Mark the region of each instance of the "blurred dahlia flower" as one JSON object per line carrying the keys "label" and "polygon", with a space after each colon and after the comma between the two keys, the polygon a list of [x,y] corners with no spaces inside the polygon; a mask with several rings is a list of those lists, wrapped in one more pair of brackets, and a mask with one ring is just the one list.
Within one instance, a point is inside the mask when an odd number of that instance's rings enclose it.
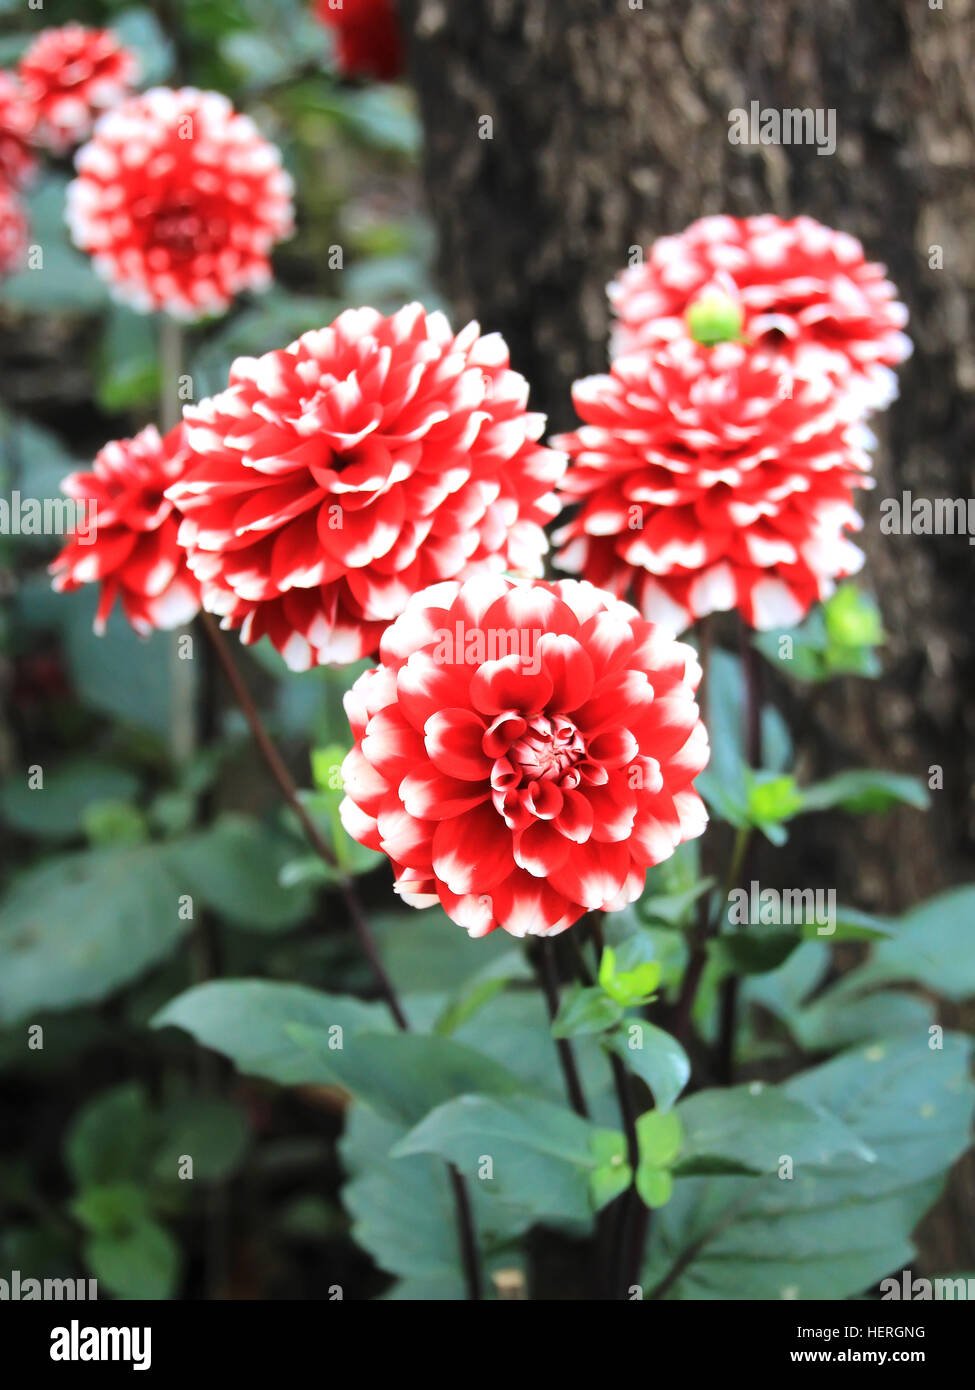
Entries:
{"label": "blurred dahlia flower", "polygon": [[34,125],[34,108],[28,100],[20,83],[13,73],[0,69],[0,181],[15,187],[24,187],[34,172],[35,162],[30,146]]}
{"label": "blurred dahlia flower", "polygon": [[225,311],[238,291],[265,289],[270,282],[269,255],[273,245],[293,232],[290,176],[282,170],[279,150],[262,138],[250,117],[235,113],[227,97],[211,92],[157,88],[131,99],[99,119],[92,140],[76,154],[77,177],[67,188],[67,219],[76,245],[93,256],[95,269],[110,285],[115,295],[141,311],[164,310],[175,318],[188,319]]}
{"label": "blurred dahlia flower", "polygon": [[729,276],[739,292],[744,313],[744,333],[748,341],[783,351],[797,371],[805,370],[804,358],[811,348],[839,354],[848,374],[844,384],[864,410],[886,406],[896,395],[896,379],[891,369],[910,355],[911,343],[903,331],[908,315],[882,265],[866,262],[861,242],[849,234],[833,230],[804,215],[789,222],[769,214],[738,219],[717,215],[697,220],[678,235],[661,237],[649,248],[645,262],[626,269],[607,288],[617,320],[611,339],[611,356],[626,355],[640,349],[657,347],[685,332],[683,317],[689,305],[716,276]]}
{"label": "blurred dahlia flower", "polygon": [[70,23],[62,27],[44,30],[25,52],[19,63],[18,72],[25,94],[35,112],[35,139],[54,153],[61,154],[87,137],[96,118],[130,94],[137,76],[137,60],[131,52],[123,47],[111,31],[91,29],[76,23]]}
{"label": "blurred dahlia flower", "polygon": [[349,663],[376,651],[384,628],[403,611],[412,593],[436,581],[488,569],[539,573],[547,542],[542,528],[560,509],[551,488],[565,468],[564,456],[539,444],[545,416],[527,412],[528,386],[509,366],[508,350],[498,334],[482,337],[474,322],[455,336],[443,315],[410,304],[388,319],[371,308],[346,311],[329,327],[305,334],[285,349],[234,362],[228,390],[185,410],[192,462],[169,494],[184,515],[179,537],[203,589],[204,605],[250,644],[267,635],[294,670],[325,663]]}
{"label": "blurred dahlia flower", "polygon": [[28,223],[20,200],[13,188],[0,180],[0,275],[10,274],[21,269],[27,247]]}
{"label": "blurred dahlia flower", "polygon": [[396,889],[411,906],[440,905],[475,937],[500,927],[516,936],[556,934],[571,926],[587,909],[618,909],[641,895],[647,867],[669,857],[678,844],[703,832],[707,813],[691,783],[709,759],[708,739],[693,696],[701,674],[694,652],[640,617],[633,608],[583,582],[530,583],[490,576],[436,585],[415,596],[382,638],[381,666],[362,675],[345,700],[355,742],[343,765],[342,822],[355,839],[390,856],[396,875]]}
{"label": "blurred dahlia flower", "polygon": [[559,487],[567,499],[580,502],[578,513],[556,535],[558,565],[621,597],[631,595],[644,615],[678,633],[709,612],[738,609],[747,623],[762,630],[796,623],[816,600],[829,596],[836,578],[856,572],[864,558],[845,533],[863,526],[853,504],[853,487],[868,486],[869,457],[862,446],[865,428],[850,422],[855,411],[825,370],[804,379],[775,353],[731,341],[708,347],[685,337],[654,354],[638,353],[616,359],[610,373],[577,381],[572,395],[583,426],[551,441],[570,454],[570,465]]}
{"label": "blurred dahlia flower", "polygon": [[87,583],[100,582],[101,592],[94,627],[101,635],[116,598],[120,598],[125,617],[142,636],[156,629],[172,629],[189,621],[199,610],[199,590],[177,541],[178,519],[172,503],[164,496],[166,487],[181,474],[187,460],[183,425],[178,426],[162,438],[152,425],[131,439],[110,442],[96,455],[91,472],[76,472],[63,481],[62,490],[73,499],[87,504],[85,533],[78,532],[50,566],[55,590],[68,593]]}
{"label": "blurred dahlia flower", "polygon": [[392,81],[401,75],[404,65],[403,42],[394,0],[317,0],[316,13],[324,24],[336,32],[336,65],[343,76],[372,78],[382,81]]}

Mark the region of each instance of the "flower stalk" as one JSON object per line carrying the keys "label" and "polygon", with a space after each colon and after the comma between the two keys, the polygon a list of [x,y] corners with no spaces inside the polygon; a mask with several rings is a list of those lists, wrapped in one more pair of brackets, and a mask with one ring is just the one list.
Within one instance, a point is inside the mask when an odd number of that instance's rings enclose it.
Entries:
{"label": "flower stalk", "polygon": [[[398,1028],[405,1032],[410,1031],[410,1025],[394,985],[384,966],[357,897],[348,879],[339,873],[336,858],[303,804],[294,781],[265,727],[251,695],[228,651],[212,616],[203,612],[201,622],[217,658],[230,684],[263,758],[287,803],[297,818],[312,848],[338,877],[338,885],[355,932]],[[483,1285],[474,1218],[466,1179],[453,1164],[448,1164],[448,1173],[454,1197],[460,1247],[468,1299],[477,1302],[483,1297]]]}

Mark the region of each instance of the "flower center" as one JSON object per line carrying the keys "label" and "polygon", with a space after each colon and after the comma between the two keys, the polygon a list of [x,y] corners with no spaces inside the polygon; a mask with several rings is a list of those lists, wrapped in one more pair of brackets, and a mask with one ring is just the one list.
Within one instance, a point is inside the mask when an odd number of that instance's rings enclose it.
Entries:
{"label": "flower center", "polygon": [[[586,756],[585,743],[579,731],[571,721],[564,717],[539,715],[529,720],[525,734],[510,746],[507,756],[514,769],[520,773],[522,785],[541,780],[560,781]],[[577,782],[579,775],[575,774],[569,779]]]}
{"label": "flower center", "polygon": [[226,244],[227,223],[221,216],[206,215],[190,198],[162,206],[153,216],[152,237],[155,244],[166,249],[174,260],[183,260],[199,254],[212,254]]}

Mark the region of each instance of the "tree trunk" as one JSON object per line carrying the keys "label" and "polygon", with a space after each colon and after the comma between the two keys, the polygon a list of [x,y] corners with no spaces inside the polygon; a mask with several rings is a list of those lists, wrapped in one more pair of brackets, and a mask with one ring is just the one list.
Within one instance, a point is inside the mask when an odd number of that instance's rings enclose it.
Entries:
{"label": "tree trunk", "polygon": [[[790,882],[837,883],[843,898],[867,909],[900,909],[972,873],[975,704],[971,613],[974,552],[960,536],[880,536],[878,503],[886,496],[969,497],[975,440],[975,351],[969,329],[975,282],[975,98],[970,83],[975,45],[971,0],[946,0],[942,11],[921,0],[894,0],[868,7],[844,0],[551,0],[399,0],[411,41],[411,64],[426,132],[426,182],[440,237],[440,274],[458,323],[475,316],[487,330],[501,330],[554,429],[573,421],[569,387],[574,377],[605,368],[608,315],[604,286],[636,247],[710,212],[807,214],[859,236],[871,258],[885,261],[910,310],[916,354],[901,371],[901,399],[878,424],[877,489],[865,501],[866,580],[878,593],[889,635],[882,681],[841,680],[823,691],[800,691],[792,711],[811,775],[842,765],[892,767],[927,779],[931,765],[943,766],[944,782],[928,817],[909,810],[838,832],[835,820],[800,837],[808,876]],[[742,146],[729,143],[729,112],[756,99],[763,108],[835,108],[837,148],[830,158],[810,146]]]}

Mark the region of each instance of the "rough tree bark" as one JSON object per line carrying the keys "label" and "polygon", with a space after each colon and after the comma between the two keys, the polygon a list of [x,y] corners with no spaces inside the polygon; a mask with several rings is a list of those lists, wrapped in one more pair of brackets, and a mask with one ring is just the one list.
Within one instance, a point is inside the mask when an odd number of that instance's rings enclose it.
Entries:
{"label": "rough tree bark", "polygon": [[[972,609],[974,552],[963,537],[881,536],[879,500],[908,489],[918,496],[968,498],[975,451],[975,349],[971,328],[975,289],[975,116],[973,0],[889,0],[866,7],[851,0],[467,0],[399,0],[410,38],[411,65],[425,127],[427,195],[440,233],[442,282],[458,320],[471,316],[508,338],[515,366],[532,382],[534,400],[558,428],[572,421],[569,387],[574,376],[604,369],[608,312],[603,288],[631,250],[708,212],[807,214],[859,236],[873,259],[885,261],[910,310],[915,356],[901,371],[901,399],[878,424],[877,490],[865,499],[867,578],[879,597],[890,639],[880,682],[850,680],[798,696],[791,709],[810,774],[845,765],[894,767],[926,778],[932,764],[944,767],[944,783],[927,818],[911,811],[857,824],[854,833],[812,824],[798,848],[810,877],[788,880],[837,884],[844,898],[866,908],[897,910],[972,874],[975,711]],[[729,112],[757,99],[763,107],[835,108],[838,146],[830,158],[807,146],[742,147],[729,143]],[[944,1257],[973,1255],[948,1244]]]}

